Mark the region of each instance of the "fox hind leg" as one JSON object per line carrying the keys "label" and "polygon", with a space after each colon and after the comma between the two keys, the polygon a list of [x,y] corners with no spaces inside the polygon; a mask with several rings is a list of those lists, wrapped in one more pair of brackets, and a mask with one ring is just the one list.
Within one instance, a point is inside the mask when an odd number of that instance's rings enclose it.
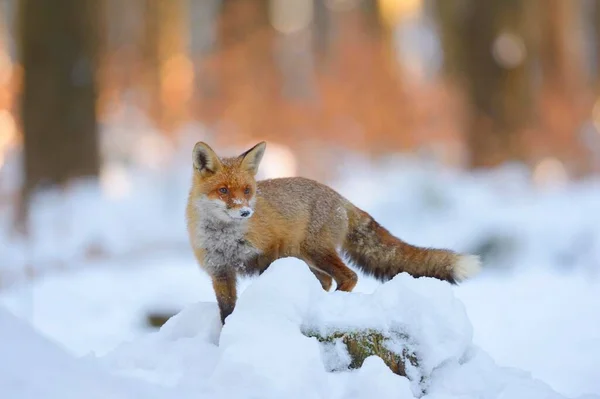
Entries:
{"label": "fox hind leg", "polygon": [[315,268],[321,272],[329,275],[333,277],[337,284],[336,291],[344,291],[349,292],[353,290],[358,280],[357,274],[347,266],[335,251],[325,250],[321,252],[308,254],[310,259]]}

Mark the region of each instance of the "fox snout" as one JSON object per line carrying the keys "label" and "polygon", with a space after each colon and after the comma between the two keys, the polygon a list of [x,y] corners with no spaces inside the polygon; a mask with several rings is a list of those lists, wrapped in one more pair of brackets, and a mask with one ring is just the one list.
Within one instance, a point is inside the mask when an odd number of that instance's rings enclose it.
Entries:
{"label": "fox snout", "polygon": [[248,218],[253,215],[253,211],[251,208],[247,207],[242,207],[239,212],[239,213],[242,218]]}
{"label": "fox snout", "polygon": [[232,218],[241,219],[245,219],[250,218],[253,214],[253,209],[248,206],[241,206],[243,207],[236,208],[232,208],[228,209],[228,213]]}

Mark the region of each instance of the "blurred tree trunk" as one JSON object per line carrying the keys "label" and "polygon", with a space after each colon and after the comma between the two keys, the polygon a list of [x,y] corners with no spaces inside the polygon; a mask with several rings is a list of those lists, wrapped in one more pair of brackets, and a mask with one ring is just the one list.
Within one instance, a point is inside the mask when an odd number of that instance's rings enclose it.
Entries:
{"label": "blurred tree trunk", "polygon": [[580,6],[579,2],[574,2],[559,0],[538,0],[540,15],[542,19],[540,37],[540,57],[541,65],[546,82],[559,88],[564,93],[571,97],[582,88],[582,71],[583,67],[582,50],[582,43],[583,39],[577,19]]}
{"label": "blurred tree trunk", "polygon": [[[193,109],[196,110],[204,97],[213,98],[218,91],[217,73],[206,64],[205,59],[211,57],[215,50],[217,43],[217,33],[216,31],[221,9],[221,0],[205,0],[201,1],[193,1],[189,3],[189,15],[188,20],[190,24],[190,36],[191,57],[194,67],[195,82],[193,96]],[[197,118],[196,111],[193,116]]]}
{"label": "blurred tree trunk", "polygon": [[314,50],[311,39],[311,26],[314,16],[313,4],[304,0],[271,0],[269,12],[270,22],[277,32],[275,36],[273,54],[280,77],[281,95],[286,102],[299,100],[309,102],[315,99],[317,92],[314,59]]}
{"label": "blurred tree trunk", "polygon": [[539,46],[540,66],[543,77],[539,100],[541,130],[545,140],[544,146],[538,144],[537,150],[546,152],[537,154],[539,157],[551,154],[564,161],[568,160],[575,169],[585,168],[586,154],[579,146],[577,134],[584,120],[589,117],[589,109],[586,99],[588,92],[584,67],[583,48],[584,39],[581,33],[581,25],[578,21],[582,3],[558,0],[538,0],[537,4],[540,18]]}
{"label": "blurred tree trunk", "polygon": [[331,12],[327,6],[326,0],[314,0],[314,18],[312,26],[312,38],[315,55],[318,58],[323,61],[327,60],[332,47],[333,29]]}
{"label": "blurred tree trunk", "polygon": [[[101,64],[99,74],[98,84],[101,89],[98,108],[100,117],[105,110],[119,108],[124,104],[128,92],[139,83],[141,58],[140,49],[138,45],[141,41],[140,37],[142,33],[141,24],[139,22],[143,4],[139,1],[128,2],[124,3],[120,0],[101,0],[103,4],[104,10],[101,23],[103,29],[102,36],[105,44],[101,56]],[[126,101],[132,101],[128,97]]]}
{"label": "blurred tree trunk", "polygon": [[380,5],[378,0],[367,0],[359,3],[362,9],[360,10],[364,12],[367,27],[373,30],[370,33],[380,34],[384,32],[384,25],[382,19],[380,15]]}
{"label": "blurred tree trunk", "polygon": [[149,90],[148,101],[149,114],[160,129],[169,132],[173,131],[185,116],[186,103],[191,98],[193,78],[193,66],[186,53],[187,39],[186,9],[184,0],[145,0],[144,17],[144,31],[141,44],[145,69],[144,88]]}
{"label": "blurred tree trunk", "polygon": [[600,1],[594,0],[592,6],[591,19],[591,23],[593,27],[594,36],[595,56],[595,61],[594,65],[595,69],[595,73],[592,77],[596,92],[600,91]]}
{"label": "blurred tree trunk", "polygon": [[445,69],[448,76],[457,80],[463,90],[471,112],[467,129],[467,138],[470,155],[469,166],[474,167],[485,167],[494,166],[505,161],[524,158],[520,144],[520,135],[529,128],[532,119],[533,101],[531,62],[534,41],[532,32],[528,26],[530,1],[526,0],[451,1],[437,0],[434,5],[439,24],[445,60]]}
{"label": "blurred tree trunk", "polygon": [[20,54],[24,72],[22,97],[20,106],[24,135],[24,174],[23,201],[21,205],[21,223],[25,215],[30,197],[34,190],[43,184],[64,184],[72,178],[98,176],[100,164],[96,112],[97,91],[95,81],[95,72],[97,57],[99,3],[94,0],[21,0],[19,4],[19,28]]}

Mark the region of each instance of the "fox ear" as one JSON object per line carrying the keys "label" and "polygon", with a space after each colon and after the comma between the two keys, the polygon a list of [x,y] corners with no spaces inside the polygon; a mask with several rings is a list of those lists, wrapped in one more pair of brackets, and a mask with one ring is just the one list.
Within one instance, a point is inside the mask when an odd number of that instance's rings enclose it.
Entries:
{"label": "fox ear", "polygon": [[218,157],[215,153],[210,146],[203,142],[197,142],[193,150],[193,164],[195,169],[202,173],[214,173],[219,170],[222,165]]}
{"label": "fox ear", "polygon": [[258,168],[263,156],[264,152],[266,148],[266,142],[263,141],[257,144],[253,147],[239,156],[242,160],[241,167],[249,171],[254,175],[258,172]]}

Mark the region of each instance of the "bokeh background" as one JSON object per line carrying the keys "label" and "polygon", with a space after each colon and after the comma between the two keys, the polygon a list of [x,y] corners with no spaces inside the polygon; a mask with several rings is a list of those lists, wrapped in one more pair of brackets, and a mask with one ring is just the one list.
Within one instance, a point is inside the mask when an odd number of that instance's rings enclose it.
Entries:
{"label": "bokeh background", "polygon": [[[600,342],[598,279],[600,264],[600,0],[0,0],[0,298],[4,304],[77,354],[106,349],[145,330],[146,309],[166,306],[168,312],[202,299],[214,301],[208,282],[195,265],[185,233],[184,208],[191,175],[191,148],[202,139],[224,156],[241,152],[261,140],[269,141],[260,177],[302,175],[329,183],[411,243],[480,253],[485,259],[484,277],[458,293],[467,302],[478,342],[503,363],[523,367],[568,393],[600,392],[597,375],[599,354],[588,349]],[[580,343],[579,349],[559,345],[565,341]],[[547,360],[551,350],[561,362]]]}
{"label": "bokeh background", "polygon": [[[165,144],[144,152],[147,165],[169,156],[169,148],[181,144],[183,130],[206,135],[218,147],[265,139],[283,145],[296,157],[312,161],[298,163],[296,173],[332,178],[331,167],[339,162],[332,154],[352,151],[371,157],[408,152],[427,155],[447,164],[468,168],[494,167],[509,161],[520,161],[543,175],[561,173],[566,179],[578,178],[600,171],[600,136],[596,127],[600,107],[595,107],[598,94],[598,50],[600,46],[600,6],[597,1],[343,0],[136,0],[34,1],[2,0],[0,84],[2,117],[0,149],[3,169],[18,155],[22,177],[7,188],[3,184],[3,198],[22,188],[28,193],[43,184],[63,184],[71,178],[103,175],[110,164],[131,162],[134,152],[154,145],[145,130],[160,135]],[[108,137],[107,130],[118,125],[124,132]]]}

